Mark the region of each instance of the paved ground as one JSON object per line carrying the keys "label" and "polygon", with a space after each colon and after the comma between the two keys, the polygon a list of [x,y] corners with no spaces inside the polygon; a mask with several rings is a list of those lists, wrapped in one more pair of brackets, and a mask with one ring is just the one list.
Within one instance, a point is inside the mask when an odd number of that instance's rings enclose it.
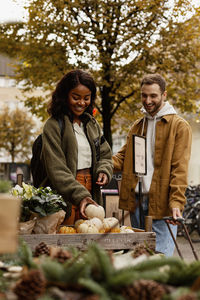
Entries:
{"label": "paved ground", "polygon": [[[191,247],[188,241],[183,237],[177,237],[177,244],[184,259],[185,260],[190,262],[195,260],[195,258]],[[196,243],[193,242],[194,251],[195,251],[200,261],[200,242]],[[198,235],[194,234],[192,237],[196,239],[200,239],[200,237]],[[179,256],[179,255],[176,249],[175,248],[174,256]]]}

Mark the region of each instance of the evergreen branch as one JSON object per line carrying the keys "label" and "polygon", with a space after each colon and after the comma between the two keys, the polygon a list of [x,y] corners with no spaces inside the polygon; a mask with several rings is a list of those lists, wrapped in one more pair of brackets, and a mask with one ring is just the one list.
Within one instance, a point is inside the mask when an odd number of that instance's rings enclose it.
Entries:
{"label": "evergreen branch", "polygon": [[41,265],[41,267],[44,273],[46,279],[50,282],[58,282],[65,283],[64,270],[64,269],[63,265],[55,261],[51,260],[48,258],[44,260],[44,261]]}
{"label": "evergreen branch", "polygon": [[20,241],[19,254],[20,260],[22,265],[26,265],[29,268],[38,268],[38,267],[34,261],[33,262],[33,257],[32,252],[30,248],[27,243],[23,240]]}
{"label": "evergreen branch", "polygon": [[176,266],[180,268],[183,268],[186,264],[184,261],[178,258],[174,257],[165,257],[161,258],[150,258],[140,263],[133,267],[134,270],[137,271],[154,270],[157,268],[159,268],[166,265],[172,266]]}
{"label": "evergreen branch", "polygon": [[78,282],[80,285],[86,288],[92,292],[99,295],[101,300],[112,300],[109,296],[109,295],[104,287],[99,284],[93,280],[92,279],[88,279],[80,278]]}
{"label": "evergreen branch", "polygon": [[[104,249],[100,248],[98,244],[95,243],[90,246],[89,252],[92,251],[93,251],[94,255],[96,256],[96,260],[99,265],[100,273],[101,271],[102,278],[105,278],[105,281],[109,281],[109,278],[113,275],[114,271],[114,269],[111,262],[110,258]],[[90,255],[89,256],[90,258]]]}

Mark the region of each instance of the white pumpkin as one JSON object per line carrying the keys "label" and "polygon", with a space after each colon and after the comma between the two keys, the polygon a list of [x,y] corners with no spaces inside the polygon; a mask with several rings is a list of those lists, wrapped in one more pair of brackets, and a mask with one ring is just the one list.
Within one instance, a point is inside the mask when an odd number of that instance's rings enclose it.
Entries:
{"label": "white pumpkin", "polygon": [[134,231],[131,227],[127,226],[121,226],[120,229],[120,233],[134,233]]}
{"label": "white pumpkin", "polygon": [[93,224],[89,224],[85,222],[81,224],[80,224],[77,229],[77,233],[87,233],[94,234],[99,233],[99,231],[97,227]]}
{"label": "white pumpkin", "polygon": [[103,223],[103,227],[105,231],[106,232],[107,232],[114,228],[119,228],[119,223],[118,219],[117,219],[114,217],[107,217],[109,218],[104,218]]}
{"label": "white pumpkin", "polygon": [[105,211],[103,207],[99,205],[100,206],[92,205],[94,204],[90,204],[86,207],[85,211],[86,217],[87,215],[88,219],[90,219],[95,217],[101,219],[99,220],[103,220],[105,216]]}
{"label": "white pumpkin", "polygon": [[101,230],[103,228],[103,224],[101,220],[99,218],[95,217],[91,219],[90,219],[84,222],[88,223],[86,224],[91,224],[95,225],[98,229],[99,230]]}
{"label": "white pumpkin", "polygon": [[75,222],[74,227],[76,229],[77,229],[79,225],[85,222],[86,221],[82,219],[79,219]]}

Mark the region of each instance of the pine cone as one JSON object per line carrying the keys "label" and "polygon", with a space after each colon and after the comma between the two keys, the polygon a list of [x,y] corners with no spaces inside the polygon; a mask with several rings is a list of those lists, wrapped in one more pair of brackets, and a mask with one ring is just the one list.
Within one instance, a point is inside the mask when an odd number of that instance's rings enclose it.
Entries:
{"label": "pine cone", "polygon": [[125,299],[130,300],[134,299],[135,300],[160,300],[166,292],[165,288],[160,284],[152,280],[145,280],[141,279],[141,280],[136,281],[131,285],[130,285],[125,288],[124,287],[122,292]]}
{"label": "pine cone", "polygon": [[46,243],[42,242],[40,243],[35,247],[35,251],[34,256],[37,257],[41,255],[45,255],[49,256],[50,254],[50,249]]}
{"label": "pine cone", "polygon": [[150,256],[150,254],[146,246],[142,244],[138,244],[134,249],[134,251],[132,255],[134,258],[140,257],[139,256],[144,254],[148,256]]}
{"label": "pine cone", "polygon": [[63,263],[68,259],[72,257],[71,253],[68,251],[61,248],[55,253],[56,254],[52,257],[55,258],[58,262]]}
{"label": "pine cone", "polygon": [[45,288],[46,284],[45,279],[41,271],[39,270],[33,269],[35,270],[30,270],[29,272],[24,274],[19,282],[17,283],[16,284],[13,290],[14,292],[17,296],[19,300],[34,300],[38,298],[45,290]]}

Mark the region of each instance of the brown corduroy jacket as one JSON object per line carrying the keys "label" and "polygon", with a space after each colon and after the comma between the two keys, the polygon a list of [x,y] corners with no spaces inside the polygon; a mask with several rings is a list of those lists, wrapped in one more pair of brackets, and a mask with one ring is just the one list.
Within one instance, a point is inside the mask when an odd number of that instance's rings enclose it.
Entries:
{"label": "brown corduroy jacket", "polygon": [[[153,219],[162,219],[163,217],[172,215],[172,208],[178,208],[182,211],[185,204],[185,191],[187,186],[188,166],[191,150],[192,135],[190,125],[182,118],[175,114],[163,116],[160,121],[157,122],[156,127],[155,147],[154,166],[154,171],[149,192],[149,215],[153,217]],[[135,134],[140,135],[142,131],[143,117],[134,123],[128,134],[126,143],[117,154],[113,156],[114,171],[122,171],[122,179],[120,193],[119,207],[125,210],[134,211],[136,206],[135,201],[135,188],[139,178],[133,173],[133,152],[132,135]],[[146,133],[147,126],[145,122],[144,136]]]}

